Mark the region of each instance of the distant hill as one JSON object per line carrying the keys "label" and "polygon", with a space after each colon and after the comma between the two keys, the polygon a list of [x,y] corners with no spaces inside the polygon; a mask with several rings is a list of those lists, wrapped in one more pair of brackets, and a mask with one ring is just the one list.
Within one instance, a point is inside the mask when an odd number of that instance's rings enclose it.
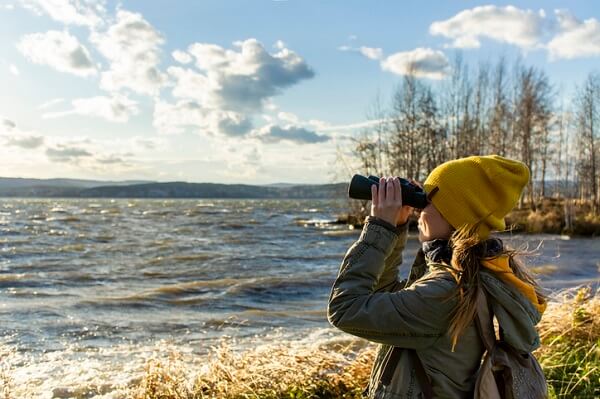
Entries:
{"label": "distant hill", "polygon": [[156,182],[108,182],[88,180],[60,179],[26,179],[0,178],[0,197],[57,197],[102,198],[341,198],[347,196],[348,183],[323,184],[319,185],[297,185],[286,183],[280,183],[262,186],[258,185],[201,183],[171,182],[162,183]]}
{"label": "distant hill", "polygon": [[35,186],[58,187],[76,187],[85,188],[110,185],[127,185],[145,183],[151,183],[154,181],[142,180],[118,181],[102,181],[94,180],[72,179],[59,178],[49,179],[14,178],[10,178],[0,177],[0,188],[17,187],[30,187]]}
{"label": "distant hill", "polygon": [[261,186],[270,187],[287,187],[296,185],[297,184],[287,183],[273,183],[264,185]]}

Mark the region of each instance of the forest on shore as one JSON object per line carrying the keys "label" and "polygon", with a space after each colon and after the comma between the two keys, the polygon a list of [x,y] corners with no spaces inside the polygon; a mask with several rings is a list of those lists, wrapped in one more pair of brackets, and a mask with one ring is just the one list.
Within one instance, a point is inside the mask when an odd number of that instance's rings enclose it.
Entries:
{"label": "forest on shore", "polygon": [[[501,56],[495,63],[482,62],[475,66],[468,65],[458,52],[453,60],[450,77],[443,82],[429,83],[413,73],[406,74],[394,89],[388,107],[378,94],[366,114],[370,122],[351,142],[351,148],[338,149],[337,173],[349,179],[354,173],[379,176],[398,176],[423,181],[436,166],[446,161],[473,155],[496,154],[524,162],[531,171],[531,178],[516,208],[507,218],[507,222],[521,231],[600,236],[600,73],[591,71],[569,97],[564,96],[542,68],[524,65],[519,58],[511,63]],[[348,204],[348,213],[339,220],[359,226],[369,211],[365,201],[350,200]]]}

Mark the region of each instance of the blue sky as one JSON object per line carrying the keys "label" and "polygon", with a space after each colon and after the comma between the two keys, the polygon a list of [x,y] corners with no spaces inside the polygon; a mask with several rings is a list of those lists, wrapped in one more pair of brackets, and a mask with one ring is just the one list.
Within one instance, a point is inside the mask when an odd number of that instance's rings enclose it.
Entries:
{"label": "blue sky", "polygon": [[165,1],[0,0],[0,141],[0,176],[48,178],[55,177],[237,183],[309,182],[322,183],[346,179],[336,162],[337,151],[347,152],[349,140],[367,122],[366,113],[379,91],[386,106],[395,85],[400,81],[408,64],[420,65],[419,77],[436,86],[444,81],[451,59],[458,50],[473,67],[480,61],[495,62],[500,54],[543,68],[564,98],[600,63],[600,5],[594,1],[494,3],[484,2],[312,1]]}

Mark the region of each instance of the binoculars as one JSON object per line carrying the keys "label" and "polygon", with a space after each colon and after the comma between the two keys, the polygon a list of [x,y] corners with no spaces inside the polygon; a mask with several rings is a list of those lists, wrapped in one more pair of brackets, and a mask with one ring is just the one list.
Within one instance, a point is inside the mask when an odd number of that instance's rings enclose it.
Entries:
{"label": "binoculars", "polygon": [[[400,178],[402,198],[402,204],[419,209],[423,209],[429,202],[426,194],[422,188],[412,183],[405,179]],[[367,177],[357,174],[352,177],[349,187],[348,192],[349,197],[354,199],[371,200],[371,186],[374,184],[379,187],[379,177],[375,176],[369,176]]]}

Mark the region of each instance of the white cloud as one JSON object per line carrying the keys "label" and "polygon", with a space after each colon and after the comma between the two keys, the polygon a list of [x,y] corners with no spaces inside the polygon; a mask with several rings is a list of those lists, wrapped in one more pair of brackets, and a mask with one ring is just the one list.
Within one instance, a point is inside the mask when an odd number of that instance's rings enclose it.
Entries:
{"label": "white cloud", "polygon": [[14,121],[0,117],[0,133],[4,133],[12,130],[16,128],[16,124]]}
{"label": "white cloud", "polygon": [[164,42],[163,37],[144,19],[142,15],[124,10],[118,10],[116,18],[116,22],[103,32],[92,32],[89,39],[110,62],[109,70],[102,72],[101,81],[101,88],[110,91],[116,91],[122,88],[127,88],[141,94],[158,95],[160,88],[166,81],[166,76],[157,68],[160,61],[160,47]]}
{"label": "white cloud", "polygon": [[3,170],[10,175],[45,177],[64,176],[101,175],[119,178],[129,172],[137,172],[143,169],[140,163],[131,159],[135,151],[148,149],[153,145],[165,147],[164,140],[157,138],[143,138],[139,136],[123,138],[110,138],[99,140],[84,136],[70,137],[51,135],[47,136],[35,131],[25,131],[17,127],[15,122],[0,117],[0,157],[3,161]]}
{"label": "white cloud", "polygon": [[208,106],[211,102],[210,96],[213,91],[218,89],[218,84],[214,80],[212,81],[205,75],[198,72],[192,69],[173,66],[167,69],[167,72],[171,78],[175,81],[175,85],[172,91],[173,96],[177,98],[193,99],[200,103]]}
{"label": "white cloud", "polygon": [[26,149],[32,149],[40,147],[44,144],[44,136],[24,135],[25,136],[7,137],[6,140],[6,145],[20,147]]}
{"label": "white cloud", "polygon": [[88,76],[96,74],[96,70],[91,59],[89,52],[86,47],[79,43],[78,39],[70,34],[66,31],[54,31],[53,30],[43,33],[37,33],[25,35],[16,46],[22,54],[31,61],[38,64],[47,65],[59,71],[74,74],[80,76]]}
{"label": "white cloud", "polygon": [[[326,121],[315,119],[303,120],[296,114],[289,112],[280,111],[275,114],[262,114],[261,117],[266,121],[268,125],[276,125],[300,127],[310,131],[327,132],[329,137],[334,140],[346,140],[352,137],[352,132],[362,128],[368,127],[382,123],[390,122],[392,119],[384,119],[370,120],[340,125],[334,125]],[[259,129],[256,129],[254,133],[256,135]],[[277,109],[275,104],[271,105]]]}
{"label": "white cloud", "polygon": [[531,10],[524,10],[511,6],[501,7],[493,5],[487,5],[465,10],[446,20],[433,22],[428,31],[433,35],[440,35],[454,40],[451,46],[462,48],[480,48],[480,38],[486,37],[494,40],[513,44],[526,49],[537,47],[543,35],[545,15],[542,9],[537,13]]}
{"label": "white cloud", "polygon": [[378,119],[374,120],[370,120],[359,122],[341,125],[332,125],[328,122],[317,120],[310,120],[309,123],[314,126],[320,131],[343,131],[354,130],[372,126],[376,125],[380,123],[390,122],[392,119]]}
{"label": "white cloud", "polygon": [[123,158],[114,154],[110,155],[97,157],[96,161],[101,164],[121,164],[126,163]]}
{"label": "white cloud", "polygon": [[326,135],[320,135],[310,130],[301,127],[290,125],[291,126],[282,127],[277,125],[269,124],[253,131],[253,137],[257,138],[263,142],[268,143],[276,143],[284,140],[298,144],[310,144],[324,142],[330,140],[330,137]]}
{"label": "white cloud", "polygon": [[225,136],[243,137],[252,131],[252,116],[270,105],[272,97],[281,93],[283,89],[314,76],[314,73],[302,59],[292,51],[284,47],[283,41],[276,43],[277,53],[269,53],[255,38],[233,43],[239,50],[225,49],[215,44],[195,43],[189,46],[187,50],[195,59],[194,67],[187,68],[176,66],[168,67],[167,72],[174,82],[172,96],[178,100],[173,104],[161,100],[155,104],[154,125],[160,133],[179,133],[190,130],[203,134],[219,134]]}
{"label": "white cloud", "polygon": [[292,113],[288,112],[280,111],[277,115],[278,118],[283,121],[295,124],[299,124],[300,120],[298,116]]}
{"label": "white cloud", "polygon": [[406,75],[412,72],[415,76],[433,79],[444,79],[448,74],[450,69],[448,60],[442,51],[426,48],[418,48],[411,51],[394,53],[381,61],[381,65],[382,69],[400,75]]}
{"label": "white cloud", "polygon": [[76,99],[72,101],[72,109],[64,111],[52,112],[41,115],[45,118],[57,118],[75,114],[80,115],[99,117],[114,122],[127,122],[132,115],[138,114],[138,107],[136,102],[122,95],[116,94],[111,97],[103,96]]}
{"label": "white cloud", "polygon": [[[241,112],[256,112],[262,110],[264,103],[268,98],[280,94],[283,89],[298,83],[302,80],[312,78],[315,72],[294,52],[286,48],[282,48],[277,52],[273,54],[266,51],[262,44],[255,39],[248,39],[244,41],[238,41],[233,44],[239,47],[239,51],[225,49],[215,44],[196,43],[189,46],[188,52],[196,58],[195,66],[203,73],[197,74],[202,76],[202,88],[210,91],[202,100],[203,106],[220,109],[226,109]],[[176,87],[173,93],[182,93],[186,90],[181,89],[182,80],[176,75]],[[188,84],[184,79],[183,84]]]}
{"label": "white cloud", "polygon": [[159,100],[155,104],[153,124],[160,133],[171,134],[176,134],[191,130],[201,134],[209,135],[242,136],[246,135],[252,128],[252,121],[244,115],[233,111],[221,110],[204,108],[194,101],[179,100],[176,104],[171,104]]}
{"label": "white cloud", "polygon": [[21,0],[21,4],[26,8],[31,10],[39,15],[46,14],[56,21],[69,25],[78,25],[92,27],[103,24],[103,17],[106,12],[104,0]]}
{"label": "white cloud", "polygon": [[64,144],[60,144],[53,148],[51,147],[46,149],[46,154],[49,159],[54,162],[77,162],[78,159],[82,157],[92,157],[92,153],[85,149],[80,147],[75,146],[71,146]]}
{"label": "white cloud", "polygon": [[113,176],[118,176],[141,167],[137,162],[129,158],[134,155],[129,149],[135,146],[130,139],[118,139],[97,140],[86,137],[75,138],[71,137],[53,137],[47,139],[46,147],[43,153],[46,157],[46,167],[50,170],[56,170],[56,164],[60,164],[60,174],[64,176],[65,170],[78,173],[90,173],[104,175],[109,174]]}
{"label": "white cloud", "polygon": [[382,58],[383,56],[382,49],[380,48],[374,48],[362,46],[360,48],[361,55],[362,54],[365,56],[370,59],[377,60]]}
{"label": "white cloud", "polygon": [[9,71],[15,76],[19,76],[20,74],[20,72],[18,68],[13,64],[12,63],[9,67]]}
{"label": "white cloud", "polygon": [[47,109],[59,104],[65,101],[64,98],[55,98],[43,103],[37,107],[39,108],[37,109],[42,110]]}
{"label": "white cloud", "polygon": [[194,101],[180,101],[175,104],[171,104],[165,101],[157,100],[154,107],[153,124],[159,133],[166,134],[177,134],[182,133],[190,128],[205,129],[208,125],[207,121],[209,113]]}
{"label": "white cloud", "polygon": [[159,138],[154,138],[138,136],[130,138],[130,145],[136,149],[154,150],[160,147],[164,148],[167,144],[165,139]]}
{"label": "white cloud", "polygon": [[179,50],[174,50],[171,55],[178,62],[182,64],[186,64],[191,63],[192,59],[191,55],[183,51]]}
{"label": "white cloud", "polygon": [[357,52],[370,59],[377,60],[383,58],[383,53],[381,48],[376,48],[364,46],[358,47],[354,47],[346,45],[338,46],[338,50],[343,51],[353,52]]}
{"label": "white cloud", "polygon": [[29,132],[25,132],[19,129],[14,121],[0,117],[0,136],[4,141],[5,146],[18,147],[25,149],[33,149],[42,146],[44,142],[44,137],[39,135],[32,134]]}
{"label": "white cloud", "polygon": [[560,29],[560,32],[549,42],[547,46],[551,59],[557,59],[561,58],[570,59],[580,57],[600,56],[600,21],[594,18],[591,18],[581,22],[568,12],[563,10],[556,10],[555,13],[557,17]]}

